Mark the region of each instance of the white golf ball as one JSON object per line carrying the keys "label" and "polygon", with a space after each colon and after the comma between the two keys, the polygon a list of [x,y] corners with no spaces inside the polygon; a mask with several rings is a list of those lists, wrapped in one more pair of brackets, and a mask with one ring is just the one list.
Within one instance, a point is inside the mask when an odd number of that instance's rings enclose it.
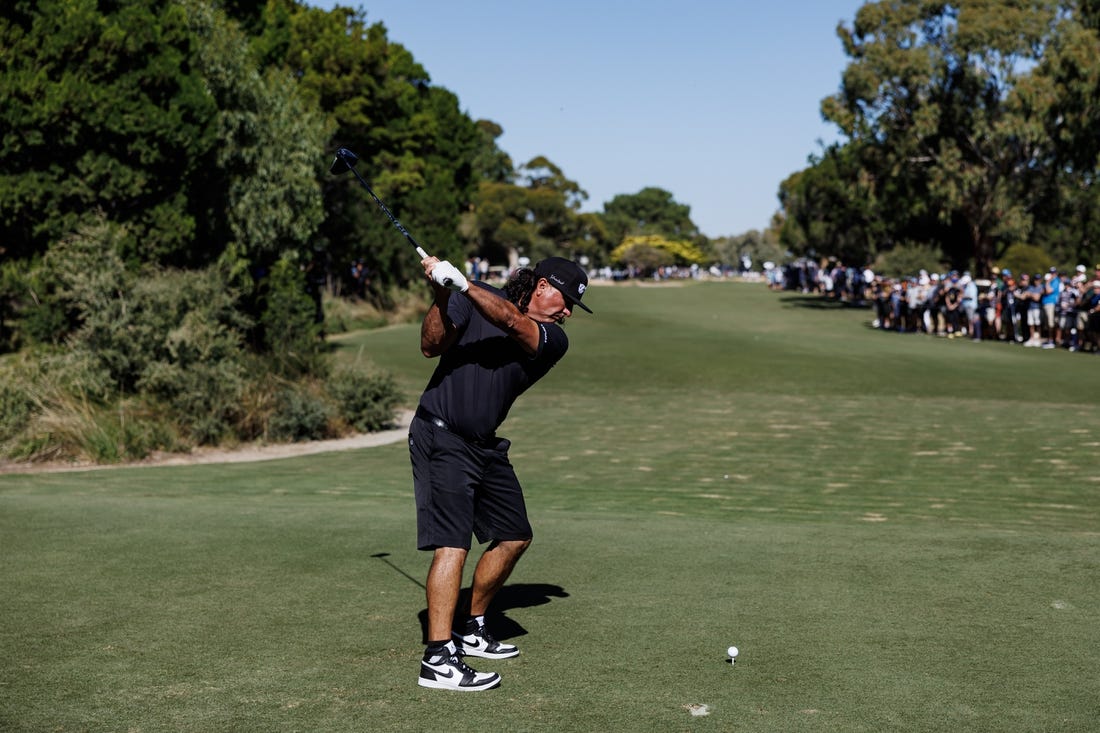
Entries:
{"label": "white golf ball", "polygon": [[737,658],[739,651],[736,646],[730,646],[727,650],[728,655],[732,658]]}

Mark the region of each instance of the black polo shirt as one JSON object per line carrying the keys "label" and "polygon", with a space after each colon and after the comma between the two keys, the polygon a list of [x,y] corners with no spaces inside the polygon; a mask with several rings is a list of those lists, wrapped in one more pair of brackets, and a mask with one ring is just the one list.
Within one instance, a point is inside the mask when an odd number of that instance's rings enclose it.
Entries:
{"label": "black polo shirt", "polygon": [[[482,316],[465,295],[454,293],[449,298],[447,316],[460,332],[458,338],[442,356],[420,400],[420,407],[445,421],[457,434],[476,440],[488,439],[504,421],[515,399],[549,371],[567,351],[568,339],[563,328],[557,323],[537,323],[541,336],[537,353],[529,356],[518,343]],[[469,286],[484,288],[503,298],[503,291],[475,280]]]}

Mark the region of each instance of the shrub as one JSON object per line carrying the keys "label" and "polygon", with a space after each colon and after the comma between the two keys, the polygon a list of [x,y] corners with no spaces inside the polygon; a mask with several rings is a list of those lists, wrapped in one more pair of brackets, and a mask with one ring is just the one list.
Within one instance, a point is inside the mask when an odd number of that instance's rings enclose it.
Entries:
{"label": "shrub", "polygon": [[232,433],[233,421],[239,409],[238,400],[244,389],[245,377],[242,365],[230,360],[199,362],[188,364],[167,360],[154,363],[148,368],[140,386],[165,405],[189,438],[199,444],[215,444]]}
{"label": "shrub", "polygon": [[403,399],[391,374],[380,372],[370,372],[364,373],[345,368],[336,371],[326,385],[328,394],[335,403],[339,414],[349,425],[359,432],[371,432],[389,427],[394,423],[394,411]]}
{"label": "shrub", "polygon": [[249,321],[237,310],[237,297],[219,270],[212,268],[204,271],[153,273],[135,291],[135,316],[128,329],[112,331],[98,339],[124,345],[128,334],[134,334],[135,349],[143,352],[139,358],[133,358],[133,366],[139,366],[136,387],[169,406],[183,429],[191,439],[201,444],[213,444],[230,434],[247,378],[244,333]]}
{"label": "shrub", "polygon": [[889,277],[896,278],[915,276],[922,269],[930,273],[942,271],[943,267],[944,257],[941,249],[933,245],[917,243],[904,243],[879,254],[873,266],[875,272]]}
{"label": "shrub", "polygon": [[107,463],[140,459],[157,449],[174,450],[179,446],[174,431],[165,416],[144,406],[140,400],[115,399],[106,403],[94,394],[101,377],[81,354],[55,354],[37,362],[28,361],[4,375],[7,381],[0,391],[3,412],[0,421],[0,442],[6,457],[35,461],[52,460],[84,461]]}
{"label": "shrub", "polygon": [[330,409],[323,399],[299,384],[285,389],[279,394],[275,411],[269,421],[269,437],[275,441],[291,441],[295,442],[327,438],[330,415]]}
{"label": "shrub", "polygon": [[33,405],[30,397],[21,385],[6,382],[0,385],[0,443],[6,442],[21,433],[27,426],[31,419]]}
{"label": "shrub", "polygon": [[315,303],[307,293],[305,275],[290,260],[284,259],[276,263],[262,283],[262,312],[260,319],[265,349],[270,355],[274,369],[279,375],[290,378],[301,376],[325,376],[328,368],[327,350],[322,335],[322,326]]}
{"label": "shrub", "polygon": [[[30,306],[19,311],[19,323],[35,335],[37,344],[8,359],[0,383],[0,445],[7,455],[34,460],[85,460],[111,462],[145,457],[150,451],[265,437],[279,442],[328,438],[348,429],[367,432],[390,426],[401,397],[390,374],[343,371],[328,379],[330,357],[303,274],[288,258],[277,263],[258,286],[260,313],[256,323],[244,313],[242,291],[251,285],[217,264],[200,271],[128,270],[116,254],[117,226],[89,226],[52,248],[39,264],[24,271],[5,270],[0,296],[5,298],[21,289],[41,294],[40,310]],[[404,315],[424,307],[424,294],[419,292],[405,299]],[[262,343],[247,341],[258,324]]]}
{"label": "shrub", "polygon": [[1002,269],[1008,268],[1017,275],[1021,273],[1045,273],[1054,264],[1049,254],[1040,247],[1021,243],[1010,245],[997,265]]}

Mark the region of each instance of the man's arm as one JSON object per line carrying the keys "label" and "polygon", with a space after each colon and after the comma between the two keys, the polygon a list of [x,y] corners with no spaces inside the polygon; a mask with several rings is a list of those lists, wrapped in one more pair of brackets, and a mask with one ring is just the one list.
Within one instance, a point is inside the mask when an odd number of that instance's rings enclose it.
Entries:
{"label": "man's arm", "polygon": [[464,291],[464,295],[469,298],[474,306],[483,316],[513,339],[530,355],[537,353],[540,337],[540,330],[537,323],[519,310],[515,304],[483,288],[474,286]]}
{"label": "man's arm", "polygon": [[[512,302],[478,286],[471,287],[464,276],[451,264],[432,257],[421,262],[436,294],[435,302],[426,317],[422,326],[422,352],[427,356],[435,356],[443,352],[453,343],[455,330],[446,317],[446,299],[440,291],[457,293],[456,297],[468,297],[477,311],[491,323],[501,329],[530,355],[537,354],[541,333],[537,323],[521,312]],[[444,282],[437,282],[437,277]]]}
{"label": "man's arm", "polygon": [[423,355],[428,358],[438,357],[448,349],[454,342],[458,334],[458,330],[447,315],[447,308],[451,290],[433,283],[434,299],[422,322],[421,335],[421,350]]}

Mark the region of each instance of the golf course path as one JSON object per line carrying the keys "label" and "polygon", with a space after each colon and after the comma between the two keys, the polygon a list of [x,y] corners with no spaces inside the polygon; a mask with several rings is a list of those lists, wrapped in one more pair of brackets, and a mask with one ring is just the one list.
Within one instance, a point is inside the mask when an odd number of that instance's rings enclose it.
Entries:
{"label": "golf course path", "polygon": [[406,439],[413,414],[410,410],[403,410],[397,417],[395,427],[388,430],[357,435],[339,439],[278,444],[246,444],[233,449],[211,448],[197,448],[189,453],[156,453],[141,461],[119,465],[80,464],[57,462],[47,463],[16,462],[0,463],[0,474],[48,472],[81,471],[111,468],[224,463],[245,463],[356,449],[390,444]]}

